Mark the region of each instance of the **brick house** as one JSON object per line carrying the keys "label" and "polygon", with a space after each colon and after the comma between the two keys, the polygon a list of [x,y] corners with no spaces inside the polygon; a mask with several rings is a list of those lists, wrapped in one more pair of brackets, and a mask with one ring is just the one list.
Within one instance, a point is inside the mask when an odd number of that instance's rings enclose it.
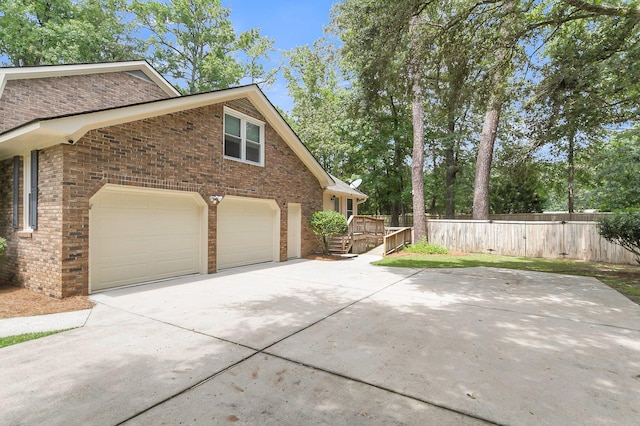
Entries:
{"label": "brick house", "polygon": [[345,199],[356,205],[364,194],[340,190],[345,186],[326,173],[255,84],[183,97],[145,61],[0,69],[0,234],[9,242],[0,279],[56,297],[63,297],[190,274],[207,274],[226,268],[262,262],[279,262],[315,251],[317,242],[306,223],[314,211],[321,210],[328,196]]}

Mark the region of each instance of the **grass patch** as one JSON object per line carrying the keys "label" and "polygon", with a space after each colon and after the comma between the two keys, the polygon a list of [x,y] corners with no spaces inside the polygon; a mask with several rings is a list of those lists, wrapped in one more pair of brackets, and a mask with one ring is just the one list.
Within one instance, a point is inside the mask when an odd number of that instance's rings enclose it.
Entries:
{"label": "grass patch", "polygon": [[375,265],[397,267],[420,268],[463,268],[480,266],[532,271],[556,273],[562,274],[595,277],[636,303],[640,304],[640,267],[629,265],[616,265],[569,260],[528,258],[481,254],[451,255],[432,255],[399,253],[401,254],[388,256],[381,260],[373,263]]}
{"label": "grass patch", "polygon": [[25,342],[31,340],[37,339],[62,332],[71,329],[63,329],[65,330],[60,330],[45,332],[28,333],[14,336],[0,337],[0,348]]}
{"label": "grass patch", "polygon": [[423,241],[413,244],[407,246],[402,250],[409,253],[420,254],[447,254],[448,250],[445,248],[434,244],[430,244],[424,240]]}

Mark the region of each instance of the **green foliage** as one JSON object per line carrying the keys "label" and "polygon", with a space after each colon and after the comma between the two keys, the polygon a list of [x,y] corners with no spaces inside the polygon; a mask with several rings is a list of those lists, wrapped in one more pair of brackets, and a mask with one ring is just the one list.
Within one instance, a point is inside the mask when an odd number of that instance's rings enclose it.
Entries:
{"label": "green foliage", "polygon": [[[182,92],[191,94],[224,88],[239,84],[242,78],[249,77],[256,83],[261,79],[267,80],[273,76],[265,72],[258,60],[272,50],[273,40],[261,36],[258,29],[252,29],[237,35],[229,18],[230,9],[222,7],[220,0],[175,0],[171,2],[155,1],[134,1],[131,7],[139,24],[151,34],[147,42],[147,55],[159,71],[177,82],[178,89]],[[245,57],[246,61],[242,61],[239,56]]]}
{"label": "green foliage", "polygon": [[619,245],[625,248],[636,255],[636,259],[640,264],[640,209],[631,209],[617,212],[615,212],[612,216],[601,219],[598,223],[598,231],[601,236],[611,243]]}
{"label": "green foliage", "polygon": [[421,241],[407,246],[402,250],[410,253],[421,254],[446,254],[449,252],[446,248],[433,244],[428,243],[426,239],[422,239]]}
{"label": "green foliage", "polygon": [[348,231],[348,226],[345,217],[339,213],[334,211],[318,211],[314,213],[309,221],[309,225],[314,233],[318,238],[319,244],[320,242],[324,254],[329,254],[329,245],[331,237],[334,236],[345,235]]}
{"label": "green foliage", "polygon": [[313,48],[306,46],[298,47],[286,53],[288,64],[284,67],[283,74],[287,82],[287,89],[294,102],[293,109],[287,118],[293,129],[323,167],[329,172],[338,176],[345,175],[348,160],[354,149],[353,133],[358,130],[350,120],[346,111],[349,100],[349,91],[339,85],[339,71],[334,57],[335,48],[321,39],[314,43]]}
{"label": "green foliage", "polygon": [[66,330],[61,330],[45,332],[28,333],[14,336],[0,337],[0,348],[25,342],[31,340],[37,339],[62,332],[70,330],[71,329],[64,329]]}
{"label": "green foliage", "polygon": [[0,238],[0,258],[2,258],[6,252],[7,248],[7,242],[5,238],[1,237]]}
{"label": "green foliage", "polygon": [[640,206],[640,128],[633,131],[628,131],[614,137],[611,142],[603,147],[594,157],[595,170],[594,179],[598,183],[594,196],[597,207],[602,210],[609,211],[625,209]]}
{"label": "green foliage", "polygon": [[536,163],[516,146],[503,145],[497,155],[491,178],[491,189],[490,200],[492,213],[498,214],[521,213],[533,213],[542,211],[545,203],[543,187],[543,183],[540,179],[540,172]]}
{"label": "green foliage", "polygon": [[28,66],[65,63],[79,63],[124,60],[137,58],[135,44],[131,37],[131,24],[123,21],[120,17],[126,7],[126,0],[0,0],[0,55],[7,55],[10,65],[19,66]]}

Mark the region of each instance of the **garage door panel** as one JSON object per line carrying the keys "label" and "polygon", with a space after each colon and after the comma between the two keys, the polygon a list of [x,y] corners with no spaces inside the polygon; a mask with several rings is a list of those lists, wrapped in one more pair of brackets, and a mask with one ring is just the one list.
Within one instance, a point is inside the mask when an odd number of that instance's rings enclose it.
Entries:
{"label": "garage door panel", "polygon": [[92,206],[90,222],[90,274],[92,291],[167,278],[200,272],[202,243],[203,234],[201,225],[203,209],[190,194],[147,190],[141,190],[134,193],[120,190],[107,189],[98,193]]}
{"label": "garage door panel", "polygon": [[274,261],[274,253],[277,252],[278,238],[276,225],[278,213],[272,201],[250,199],[226,198],[218,207],[218,226],[217,230],[218,252],[218,268],[221,269],[257,263]]}

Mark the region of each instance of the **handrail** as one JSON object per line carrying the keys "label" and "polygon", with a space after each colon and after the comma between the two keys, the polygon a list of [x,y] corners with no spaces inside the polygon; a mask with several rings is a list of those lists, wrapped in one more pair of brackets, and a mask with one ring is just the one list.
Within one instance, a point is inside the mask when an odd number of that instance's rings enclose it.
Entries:
{"label": "handrail", "polygon": [[384,236],[383,243],[384,248],[383,255],[385,256],[394,252],[401,250],[405,245],[413,243],[413,228],[407,227],[402,228],[397,228],[397,230],[389,234]]}
{"label": "handrail", "polygon": [[378,235],[382,236],[385,232],[384,227],[384,220],[375,218],[368,216],[356,215],[352,215],[348,220],[349,234],[359,234]]}

